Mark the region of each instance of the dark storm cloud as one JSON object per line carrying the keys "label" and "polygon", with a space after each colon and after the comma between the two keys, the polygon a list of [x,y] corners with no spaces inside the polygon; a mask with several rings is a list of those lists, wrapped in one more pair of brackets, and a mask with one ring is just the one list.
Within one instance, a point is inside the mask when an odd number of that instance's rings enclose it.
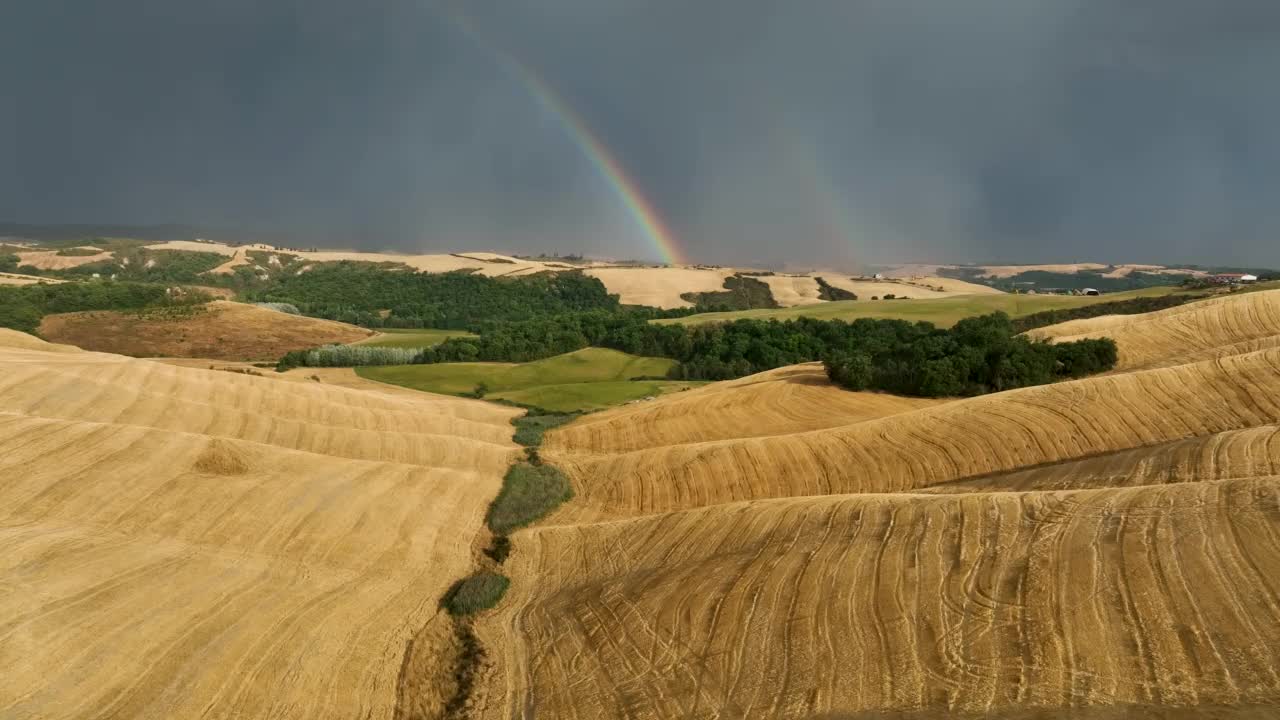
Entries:
{"label": "dark storm cloud", "polygon": [[844,263],[904,260],[1075,260],[1280,264],[1280,211],[1275,196],[1280,164],[1280,5],[1266,0],[811,0],[782,3],[771,0],[473,0],[460,6],[483,36],[478,44],[430,3],[119,0],[111,3],[20,0],[1,8],[0,217],[21,221],[185,222],[375,248],[556,250],[653,257],[654,251],[565,130],[494,57],[496,47],[538,70],[614,150],[698,260],[736,262]]}

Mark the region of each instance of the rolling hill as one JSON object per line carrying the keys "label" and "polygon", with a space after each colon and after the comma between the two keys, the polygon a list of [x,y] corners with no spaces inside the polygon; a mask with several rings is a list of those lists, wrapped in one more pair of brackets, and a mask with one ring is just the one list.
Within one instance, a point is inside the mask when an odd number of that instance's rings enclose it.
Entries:
{"label": "rolling hill", "polygon": [[[826,383],[817,365],[794,367],[590,416],[548,433],[542,455],[568,472],[576,496],[543,523],[517,533],[508,566],[514,588],[498,611],[480,622],[481,638],[496,651],[495,667],[475,699],[481,717],[542,716],[562,717],[1087,718],[1265,718],[1280,694],[1280,399],[1280,349],[1238,350],[1280,335],[1266,292],[1198,303],[1203,321],[1162,313],[1123,319],[1144,330],[1116,334],[1122,357],[1146,368],[962,400],[918,401],[838,390]],[[1185,342],[1152,340],[1158,328],[1200,327],[1200,321],[1220,326],[1201,335],[1187,363]],[[1048,336],[1073,336],[1068,325],[1044,329]]]}
{"label": "rolling hill", "polygon": [[[0,546],[0,716],[16,718],[167,718],[200,716],[306,718],[392,717],[398,706],[438,707],[445,683],[414,687],[408,699],[399,677],[413,651],[439,646],[447,623],[435,602],[472,564],[472,542],[513,455],[509,409],[449,398],[355,391],[323,383],[289,382],[56,348],[16,332],[0,332]],[[433,672],[420,653],[413,668]]]}
{"label": "rolling hill", "polygon": [[1128,370],[1167,366],[1228,356],[1258,350],[1280,347],[1280,337],[1275,330],[1280,324],[1280,292],[1272,290],[1213,298],[1143,315],[1109,316],[1072,321],[1033,331],[1032,336],[1061,341],[1108,336],[1116,340],[1120,349],[1119,369]]}

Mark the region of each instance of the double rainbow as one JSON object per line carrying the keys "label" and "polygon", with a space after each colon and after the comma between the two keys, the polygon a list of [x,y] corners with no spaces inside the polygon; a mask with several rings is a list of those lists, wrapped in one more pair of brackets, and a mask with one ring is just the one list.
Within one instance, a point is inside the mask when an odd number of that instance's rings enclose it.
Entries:
{"label": "double rainbow", "polygon": [[443,14],[476,45],[490,53],[507,72],[547,111],[560,122],[569,137],[607,183],[651,243],[663,262],[674,265],[688,264],[687,256],[675,234],[614,154],[584,120],[537,71],[485,37],[462,11],[445,7]]}

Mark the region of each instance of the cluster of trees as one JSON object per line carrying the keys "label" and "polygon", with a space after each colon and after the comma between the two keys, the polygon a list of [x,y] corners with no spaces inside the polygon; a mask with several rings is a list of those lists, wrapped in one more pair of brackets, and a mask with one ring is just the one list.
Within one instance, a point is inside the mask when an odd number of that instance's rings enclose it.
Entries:
{"label": "cluster of trees", "polygon": [[[593,311],[518,322],[492,323],[476,338],[452,338],[439,345],[415,351],[410,363],[489,361],[528,362],[592,346],[611,348],[634,354],[672,358],[679,362],[670,375],[677,379],[722,380],[736,378],[795,363],[826,359],[832,378],[846,387],[928,396],[979,394],[1085,375],[1114,367],[1116,360],[1115,344],[1108,340],[1049,345],[1017,336],[1012,320],[1002,313],[966,320],[945,331],[928,323],[881,319],[860,319],[850,322],[800,318],[781,322],[744,319],[732,322],[695,325],[658,325],[648,322],[650,313]],[[297,364],[333,364],[352,359],[332,354],[296,353]]]}
{"label": "cluster of trees", "polygon": [[836,301],[857,300],[858,298],[856,294],[850,291],[830,285],[823,277],[815,277],[816,282],[819,287],[819,298],[828,301]]}
{"label": "cluster of trees", "polygon": [[171,305],[204,303],[211,299],[206,294],[195,292],[172,293],[167,286],[125,282],[88,282],[84,283],[40,284],[21,286],[0,286],[0,326],[34,333],[45,314],[96,310],[129,310]]}
{"label": "cluster of trees", "polygon": [[352,345],[329,345],[301,351],[292,351],[283,356],[277,364],[277,371],[283,371],[297,367],[349,367],[391,365],[422,364],[426,362],[423,356],[425,348],[404,348]]}
{"label": "cluster of trees", "polygon": [[723,285],[725,289],[720,291],[682,293],[681,298],[694,304],[696,312],[723,312],[764,308],[779,308],[768,284],[753,277],[765,273],[738,273],[725,279]]}
{"label": "cluster of trees", "polygon": [[1108,338],[1056,344],[1032,340],[1017,334],[1008,316],[998,313],[964,320],[947,330],[934,328],[924,323],[866,327],[867,331],[854,346],[832,352],[823,359],[827,374],[836,383],[850,390],[877,390],[902,395],[933,397],[975,395],[1049,383],[1057,380],[1081,377],[1113,368],[1117,360],[1117,345]]}
{"label": "cluster of trees", "polygon": [[368,327],[461,329],[476,330],[490,322],[517,321],[590,310],[618,310],[618,297],[609,295],[601,281],[576,272],[549,273],[513,278],[493,278],[462,272],[429,274],[410,271],[394,271],[367,264],[345,262],[319,265],[304,273],[283,277],[265,288],[247,292],[250,300],[290,303],[304,314]]}

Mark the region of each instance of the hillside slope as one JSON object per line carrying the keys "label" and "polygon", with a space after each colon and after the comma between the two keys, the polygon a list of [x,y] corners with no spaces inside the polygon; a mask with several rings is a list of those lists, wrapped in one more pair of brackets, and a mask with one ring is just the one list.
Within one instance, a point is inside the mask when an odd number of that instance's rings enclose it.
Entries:
{"label": "hillside slope", "polygon": [[[512,411],[469,401],[361,392],[340,387],[178,367],[90,352],[48,352],[18,333],[0,333],[0,620],[0,716],[8,718],[176,718],[180,717],[391,718],[397,707],[402,667],[411,642],[425,649],[445,624],[436,601],[472,564],[472,542],[516,448],[510,441]],[[416,689],[418,705],[438,703],[429,685]]]}
{"label": "hillside slope", "polygon": [[[529,706],[548,717],[883,717],[1055,717],[1071,708],[1070,717],[1259,717],[1280,699],[1280,582],[1280,482],[1273,478],[1143,488],[926,497],[895,495],[798,498],[719,506],[613,523],[536,529],[521,536],[514,566],[517,593],[485,627],[487,641],[507,644],[487,700],[487,718],[513,717]],[[1128,715],[1143,706],[1159,708],[1152,715]]]}
{"label": "hillside slope", "polygon": [[[1262,298],[1226,308],[1207,304],[1193,357],[1213,357],[1185,364],[1187,342],[1140,342],[1154,330],[1121,339],[1121,353],[1152,347],[1142,361],[1153,368],[961,400],[924,403],[833,389],[815,365],[790,368],[588,417],[549,433],[542,455],[569,471],[576,496],[549,519],[514,536],[513,593],[479,628],[498,659],[477,700],[485,718],[531,715],[559,717],[992,718],[1266,718],[1280,702],[1280,368],[1280,349],[1232,353],[1280,333],[1280,321]],[[1169,315],[1131,320],[1138,328],[1168,326]]]}
{"label": "hillside slope", "polygon": [[[629,452],[610,453],[606,448],[630,440],[611,440],[592,447],[570,428],[550,436],[545,454],[573,476],[579,497],[573,506],[586,517],[623,516],[658,512],[750,499],[863,492],[901,492],[953,480],[1280,421],[1280,349],[1163,369],[1098,377],[965,399],[840,427],[766,437],[741,437],[717,441],[677,443]],[[638,423],[617,430],[624,437],[645,432]]]}
{"label": "hillside slope", "polygon": [[1194,302],[1160,311],[1137,315],[1115,315],[1071,321],[1031,331],[1030,335],[1057,341],[1069,341],[1086,338],[1109,337],[1116,340],[1120,352],[1119,369],[1127,370],[1168,366],[1222,357],[1280,346],[1280,289],[1236,294]]}

